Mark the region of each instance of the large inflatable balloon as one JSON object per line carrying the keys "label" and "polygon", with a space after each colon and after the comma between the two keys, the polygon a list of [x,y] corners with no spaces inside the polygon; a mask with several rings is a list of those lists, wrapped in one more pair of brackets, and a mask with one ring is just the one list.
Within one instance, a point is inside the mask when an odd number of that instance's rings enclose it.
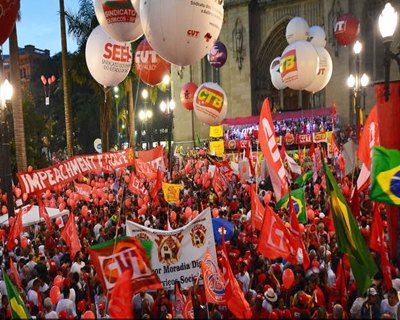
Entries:
{"label": "large inflatable balloon", "polygon": [[307,22],[304,18],[300,17],[293,17],[289,22],[286,28],[286,38],[288,43],[290,44],[294,42],[294,41],[303,40],[307,40],[309,35],[309,27]]}
{"label": "large inflatable balloon", "polygon": [[270,65],[270,71],[271,81],[274,87],[279,90],[285,89],[287,86],[283,81],[280,72],[280,57],[275,57],[277,58],[273,59]]}
{"label": "large inflatable balloon", "polygon": [[182,87],[180,94],[180,99],[182,106],[188,110],[193,110],[193,104],[194,96],[198,87],[195,83],[191,82],[187,83]]}
{"label": "large inflatable balloon", "polygon": [[312,44],[306,41],[299,40],[294,42],[287,47],[285,49],[282,54],[280,62],[280,70],[283,82],[290,88],[296,90],[302,90],[312,83],[316,76],[319,62],[319,58],[317,52]]}
{"label": "large inflatable balloon", "polygon": [[309,37],[311,44],[312,44],[316,47],[325,47],[326,43],[326,34],[323,28],[317,25],[316,25],[309,28]]}
{"label": "large inflatable balloon", "polygon": [[138,12],[139,14],[140,10],[140,0],[131,0],[131,2],[133,6],[137,13]]}
{"label": "large inflatable balloon", "polygon": [[220,124],[225,117],[227,112],[227,98],[225,93],[223,89],[216,83],[207,82],[200,85],[196,91],[194,96],[194,100],[193,104],[195,113],[197,117],[200,121],[209,125],[216,125]]}
{"label": "large inflatable balloon", "polygon": [[0,46],[5,42],[10,35],[14,27],[17,17],[20,6],[20,0],[0,0]]}
{"label": "large inflatable balloon", "polygon": [[351,15],[347,14],[338,18],[338,19],[335,25],[334,32],[335,37],[338,43],[344,46],[349,45],[353,43],[357,37],[359,33],[359,23],[358,19]]}
{"label": "large inflatable balloon", "polygon": [[161,82],[166,74],[170,74],[171,64],[165,60],[158,55],[156,51],[155,52],[145,38],[139,45],[136,50],[135,55],[134,64],[136,73],[143,82],[150,85],[155,85]]}
{"label": "large inflatable balloon", "polygon": [[134,8],[130,0],[95,0],[94,3],[96,17],[99,23],[105,32],[115,40],[123,42],[130,42],[136,40],[143,34],[139,14]]}
{"label": "large inflatable balloon", "polygon": [[314,93],[319,91],[323,89],[327,85],[331,78],[333,70],[333,65],[331,57],[329,53],[325,48],[321,47],[315,47],[319,57],[319,64],[318,71],[315,78],[311,84],[304,89],[308,91]]}
{"label": "large inflatable balloon", "polygon": [[104,32],[100,26],[97,26],[88,37],[85,51],[86,63],[91,74],[96,81],[106,87],[111,86],[116,86],[125,79],[129,72],[131,67],[132,61],[131,47],[129,43],[120,42],[113,39]]}
{"label": "large inflatable balloon", "polygon": [[212,47],[211,48],[207,55],[207,58],[210,64],[215,68],[221,68],[225,63],[227,59],[227,50],[224,44],[220,41],[216,41]]}
{"label": "large inflatable balloon", "polygon": [[223,0],[201,0],[193,1],[171,0],[140,0],[140,15],[142,23],[142,27],[146,38],[154,50],[155,50],[166,60],[177,65],[181,66],[193,64],[203,58],[211,48],[218,37],[222,26],[224,15]]}

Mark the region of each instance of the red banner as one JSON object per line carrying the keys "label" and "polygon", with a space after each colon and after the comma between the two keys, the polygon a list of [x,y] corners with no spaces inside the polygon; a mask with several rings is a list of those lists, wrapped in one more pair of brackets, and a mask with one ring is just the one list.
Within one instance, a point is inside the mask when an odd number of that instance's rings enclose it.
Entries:
{"label": "red banner", "polygon": [[311,144],[313,140],[311,134],[298,134],[297,137],[297,144],[302,145],[307,144]]}
{"label": "red banner", "polygon": [[269,102],[268,99],[265,99],[262,108],[260,116],[259,125],[259,141],[262,152],[264,154],[273,186],[276,198],[278,201],[288,190],[288,185],[284,165],[280,156],[279,150],[276,142],[275,135],[274,125],[273,125]]}
{"label": "red banner", "polygon": [[74,182],[74,184],[75,192],[80,195],[79,196],[80,199],[86,201],[90,201],[90,197],[92,193],[92,188],[88,185],[86,184],[82,184]]}
{"label": "red banner", "polygon": [[137,176],[132,172],[130,176],[129,184],[128,185],[128,189],[133,193],[141,196],[142,195],[147,195],[148,193],[147,189],[146,188]]}
{"label": "red banner", "polygon": [[138,151],[138,158],[144,162],[149,163],[150,163],[152,167],[156,170],[158,169],[165,170],[165,166],[163,156],[163,146],[159,146],[155,148],[150,150],[142,151]]}
{"label": "red banner", "polygon": [[134,155],[132,148],[116,152],[111,152],[93,155],[89,155],[75,156],[69,159],[51,167],[43,169],[35,170],[31,172],[26,172],[16,173],[23,193],[31,194],[45,191],[46,189],[50,189],[59,184],[63,184],[74,180],[80,175],[84,175],[90,173],[98,173],[102,172],[107,173],[111,173],[116,169],[133,165],[134,161]]}

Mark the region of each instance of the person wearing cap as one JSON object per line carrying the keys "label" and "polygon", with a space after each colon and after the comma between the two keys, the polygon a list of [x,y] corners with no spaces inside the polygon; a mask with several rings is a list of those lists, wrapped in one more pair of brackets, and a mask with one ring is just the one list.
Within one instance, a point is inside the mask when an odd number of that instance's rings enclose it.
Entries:
{"label": "person wearing cap", "polygon": [[268,313],[272,313],[272,311],[274,307],[274,305],[278,298],[277,295],[272,287],[270,288],[268,288],[264,293],[264,298],[265,298],[262,304],[262,307],[268,311]]}
{"label": "person wearing cap", "polygon": [[369,287],[367,291],[367,299],[363,304],[361,308],[361,319],[376,319],[380,318],[380,304],[378,300],[378,293],[375,287]]}

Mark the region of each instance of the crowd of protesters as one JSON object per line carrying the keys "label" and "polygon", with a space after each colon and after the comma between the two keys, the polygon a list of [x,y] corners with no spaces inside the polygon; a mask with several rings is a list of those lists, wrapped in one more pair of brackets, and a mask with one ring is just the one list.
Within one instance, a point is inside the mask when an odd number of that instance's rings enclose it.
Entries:
{"label": "crowd of protesters", "polygon": [[[189,150],[175,166],[171,181],[184,184],[180,201],[171,208],[177,213],[175,221],[169,221],[173,229],[186,224],[190,218],[185,213],[187,207],[199,211],[209,206],[213,210],[217,210],[220,217],[234,223],[236,235],[226,244],[231,267],[251,308],[253,319],[400,319],[400,307],[398,295],[400,288],[400,275],[395,263],[396,257],[391,257],[393,288],[387,289],[380,271],[375,275],[372,286],[364,294],[359,294],[348,262],[338,250],[322,174],[304,186],[308,215],[308,223],[304,225],[303,239],[311,261],[310,269],[304,270],[302,265],[292,265],[281,259],[271,260],[256,252],[260,232],[253,229],[250,223],[250,186],[255,180],[244,181],[234,174],[229,175],[229,187],[222,196],[218,196],[210,184],[206,187],[195,179],[196,174],[207,171],[210,163],[204,150]],[[94,191],[90,201],[70,201],[72,190],[67,186],[58,193],[52,192],[42,196],[47,204],[54,203],[58,206],[63,202],[75,216],[82,250],[72,260],[67,246],[60,236],[60,229],[67,217],[52,220],[53,226],[51,230],[43,223],[24,228],[24,232],[13,251],[7,251],[6,246],[9,227],[0,227],[2,242],[0,254],[1,267],[8,272],[13,281],[17,282],[10,270],[10,263],[14,264],[21,281],[19,291],[31,315],[38,319],[85,318],[89,311],[99,319],[108,318],[108,299],[96,275],[88,253],[88,247],[125,234],[125,223],[127,219],[152,228],[167,229],[168,206],[161,194],[158,198],[140,197],[129,192],[123,177],[107,176],[80,177],[92,186]],[[135,318],[142,319],[158,318],[165,319],[173,317],[174,293],[160,290],[156,292],[140,292],[133,296],[132,303]],[[184,296],[191,293],[195,318],[224,319],[234,318],[226,306],[207,303],[202,282],[193,278],[193,286],[182,288]],[[368,244],[372,220],[372,206],[368,194],[360,194],[360,213],[356,220]],[[0,319],[11,319],[10,303],[4,281],[0,280]],[[258,184],[259,199],[263,202],[265,193],[273,188],[267,177]],[[295,276],[290,289],[283,286],[283,271],[290,268]],[[338,287],[339,264],[343,261],[345,289]],[[275,210],[286,224],[290,221],[287,209]],[[57,285],[61,292],[58,300],[51,296],[51,288]],[[385,230],[387,229],[387,218],[385,209],[382,205],[381,213]],[[189,160],[193,161],[190,172],[180,173]],[[351,178],[339,182],[351,189]],[[275,204],[273,196],[269,204],[272,208]],[[314,184],[321,186],[316,194]],[[373,254],[377,261],[379,267],[379,255]],[[217,255],[222,250],[217,246]],[[25,199],[25,203],[35,200]],[[85,214],[81,213],[85,206]]]}

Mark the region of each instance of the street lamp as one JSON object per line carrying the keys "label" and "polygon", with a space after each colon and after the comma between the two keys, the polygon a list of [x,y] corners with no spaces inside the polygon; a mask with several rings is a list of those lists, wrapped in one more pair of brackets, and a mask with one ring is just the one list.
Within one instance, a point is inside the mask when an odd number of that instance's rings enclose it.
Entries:
{"label": "street lamp", "polygon": [[163,113],[167,115],[168,119],[168,142],[169,162],[169,171],[171,175],[172,169],[172,145],[171,147],[172,141],[173,120],[173,109],[174,111],[176,105],[174,100],[173,99],[165,101],[161,101],[160,105],[160,109]]}
{"label": "street lamp", "polygon": [[400,51],[394,54],[390,49],[391,44],[393,40],[393,35],[396,29],[398,20],[398,15],[396,11],[388,1],[385,6],[382,12],[379,17],[379,29],[383,39],[384,45],[384,76],[385,84],[384,91],[385,101],[389,101],[390,89],[389,91],[390,73],[390,67],[392,59],[396,61],[399,68],[400,68]]}
{"label": "street lamp", "polygon": [[[365,107],[366,93],[365,88],[369,83],[369,79],[368,75],[364,73],[361,75],[360,69],[361,67],[361,60],[360,55],[362,50],[362,46],[361,42],[357,40],[352,48],[356,58],[355,63],[356,70],[355,75],[351,74],[350,75],[347,80],[347,84],[350,89],[352,89],[352,106],[355,111],[356,117],[356,121],[352,121],[355,123],[357,132],[357,139],[361,138],[360,137],[361,121],[361,111],[360,113],[361,107],[364,111]],[[363,96],[363,103],[362,108],[360,103],[361,93]]]}
{"label": "street lamp", "polygon": [[117,139],[117,143],[118,149],[121,149],[120,139],[119,124],[119,87],[117,86],[116,85],[113,89],[115,102],[116,108],[116,123]]}
{"label": "street lamp", "polygon": [[[139,120],[140,120],[142,124],[142,128],[144,125],[145,130],[141,130],[144,131],[143,135],[147,134],[146,133],[146,123],[150,121],[152,119],[153,113],[151,110],[144,109],[146,110],[140,110],[139,113]],[[150,139],[151,133],[149,133],[149,137],[146,141],[147,149],[150,149],[150,143],[149,139]]]}
{"label": "street lamp", "polygon": [[9,217],[14,215],[14,204],[12,190],[12,177],[10,161],[10,152],[9,131],[7,117],[7,101],[10,101],[13,93],[13,88],[7,79],[6,79],[0,87],[0,171],[1,186],[2,192],[7,193],[7,205]]}

